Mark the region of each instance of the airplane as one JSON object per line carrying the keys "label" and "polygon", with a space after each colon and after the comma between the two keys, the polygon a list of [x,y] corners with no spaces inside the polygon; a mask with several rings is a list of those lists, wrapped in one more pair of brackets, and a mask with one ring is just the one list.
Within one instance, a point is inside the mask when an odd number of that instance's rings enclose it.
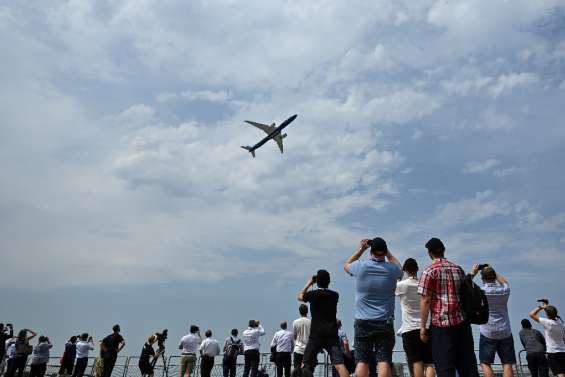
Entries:
{"label": "airplane", "polygon": [[275,123],[268,125],[246,120],[245,122],[254,126],[266,132],[268,136],[263,139],[253,146],[240,146],[250,152],[254,158],[256,157],[255,152],[256,150],[272,139],[276,142],[282,154],[283,152],[283,139],[287,137],[287,134],[281,134],[282,130],[297,118],[297,114],[296,114],[283,121],[277,128]]}

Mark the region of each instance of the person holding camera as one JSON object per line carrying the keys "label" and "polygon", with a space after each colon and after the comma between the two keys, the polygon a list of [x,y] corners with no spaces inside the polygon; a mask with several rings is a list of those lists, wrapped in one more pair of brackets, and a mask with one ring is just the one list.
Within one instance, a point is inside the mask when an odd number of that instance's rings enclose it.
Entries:
{"label": "person holding camera", "polygon": [[5,364],[6,348],[6,344],[9,339],[13,338],[14,333],[13,332],[13,324],[6,324],[0,323],[0,375],[4,370]]}
{"label": "person holding camera", "polygon": [[199,348],[201,356],[201,377],[210,377],[212,369],[214,365],[215,357],[220,354],[220,348],[219,343],[216,339],[212,338],[212,332],[209,328],[205,333],[206,338],[204,339]]}
{"label": "person holding camera", "polygon": [[[439,238],[432,238],[425,244],[429,257],[433,260],[432,264],[423,271],[419,281],[418,292],[421,296],[420,311],[420,338],[425,343],[431,341],[432,354],[437,377],[454,377],[457,370],[460,377],[479,377],[474,346],[474,341],[471,326],[464,313],[459,293],[460,288],[465,277],[463,269],[445,258],[445,246]],[[431,325],[429,331],[427,323],[431,313]]]}
{"label": "person holding camera", "polygon": [[92,337],[87,334],[89,333],[84,333],[80,335],[79,340],[76,344],[76,363],[73,372],[72,377],[83,377],[85,371],[87,367],[88,361],[89,351],[94,350],[94,341]]}
{"label": "person holding camera", "polygon": [[483,284],[482,288],[485,293],[489,308],[489,318],[487,323],[480,326],[479,357],[484,376],[487,377],[494,377],[494,373],[491,366],[497,353],[503,366],[503,377],[513,377],[513,367],[516,363],[516,358],[514,344],[514,340],[512,335],[509,316],[507,307],[510,294],[510,288],[507,279],[495,271],[492,266],[485,264],[482,265],[476,264],[472,268],[471,273],[474,278],[480,271]]}
{"label": "person holding camera", "polygon": [[60,376],[66,375],[70,376],[73,372],[73,369],[76,357],[76,348],[77,336],[73,336],[65,343],[65,349],[63,355],[61,359],[61,364],[59,372]]}
{"label": "person holding camera", "polygon": [[290,377],[291,367],[291,357],[294,344],[292,332],[287,330],[287,322],[283,321],[280,325],[280,330],[275,333],[271,343],[271,347],[275,347],[275,363],[277,370],[277,377],[282,377],[284,372],[284,377]]}
{"label": "person holding camera", "polygon": [[223,350],[223,377],[236,377],[236,372],[237,356],[243,353],[243,345],[242,341],[238,337],[238,330],[234,328],[231,331],[231,335],[225,340]]}
{"label": "person holding camera", "polygon": [[156,353],[152,345],[158,340],[158,334],[154,334],[149,336],[147,340],[143,345],[138,364],[142,377],[153,377],[154,373],[154,366],[156,361],[160,355],[162,351],[161,349],[158,349]]}
{"label": "person holding camera", "polygon": [[53,347],[48,337],[44,336],[40,336],[38,339],[38,343],[33,349],[30,369],[29,373],[29,377],[44,377],[47,368],[47,364],[49,360],[50,353],[50,349]]}
{"label": "person holding camera", "polygon": [[[309,279],[298,295],[298,300],[303,302],[310,303],[310,310],[312,314],[311,326],[309,339],[304,354],[303,366],[313,372],[317,362],[317,354],[324,349],[328,352],[332,364],[337,370],[341,377],[346,377],[350,376],[344,364],[344,360],[339,343],[337,320],[337,306],[339,298],[339,294],[332,290],[328,289],[330,282],[330,275],[328,271],[322,269],[317,271],[317,274]],[[309,290],[315,283],[319,289],[313,290]]]}
{"label": "person holding camera", "polygon": [[[378,237],[371,240],[365,239],[361,240],[358,248],[348,259],[344,266],[344,270],[350,275],[355,277],[355,323],[354,330],[355,358],[358,362],[355,373],[359,377],[369,377],[369,363],[374,350],[376,357],[378,373],[379,377],[392,377],[392,352],[395,344],[394,321],[395,295],[397,280],[401,278],[402,274],[400,263],[390,252],[384,239]],[[366,260],[360,260],[361,255],[370,247],[370,258]]]}
{"label": "person holding camera", "polygon": [[31,330],[27,329],[23,329],[19,331],[19,332],[13,344],[13,359],[11,368],[9,368],[5,376],[8,377],[23,377],[23,375],[27,361],[29,355],[32,354],[33,348],[28,342],[36,336],[37,336],[37,333]]}
{"label": "person holding camera", "polygon": [[[530,317],[537,322],[538,322],[545,328],[545,337],[547,348],[547,354],[549,367],[554,375],[561,377],[565,377],[565,328],[563,320],[558,316],[558,312],[555,306],[549,305],[549,301],[547,299],[537,300],[542,304],[530,312]],[[546,317],[541,317],[539,313],[545,311]]]}
{"label": "person holding camera", "polygon": [[189,377],[193,374],[195,365],[197,360],[196,354],[201,344],[202,340],[198,326],[192,324],[188,334],[182,337],[180,341],[179,348],[181,351],[181,358],[180,377],[184,377],[185,374]]}
{"label": "person holding camera", "polygon": [[420,338],[420,296],[418,293],[418,279],[417,275],[419,268],[416,260],[412,258],[408,258],[404,263],[402,269],[407,278],[398,282],[396,289],[396,295],[400,298],[402,317],[402,325],[398,332],[402,339],[404,349],[407,361],[413,372],[413,377],[435,377],[435,372],[433,366],[433,358],[430,344],[422,342]]}
{"label": "person holding camera", "polygon": [[242,332],[242,337],[244,348],[244,366],[243,377],[248,377],[251,373],[251,377],[257,377],[260,358],[260,352],[259,354],[260,345],[259,338],[265,335],[265,331],[258,320],[250,320],[248,324],[249,325],[247,329]]}
{"label": "person holding camera", "polygon": [[119,325],[115,324],[112,329],[114,332],[103,339],[100,345],[101,349],[101,355],[103,359],[103,366],[102,377],[111,377],[119,352],[121,352],[125,346],[125,341],[120,333],[121,329]]}
{"label": "person holding camera", "polygon": [[548,377],[548,364],[546,354],[546,342],[544,337],[538,329],[533,329],[531,322],[527,319],[523,319],[521,322],[522,328],[519,334],[520,340],[526,352],[526,359],[528,367],[530,371],[531,377]]}

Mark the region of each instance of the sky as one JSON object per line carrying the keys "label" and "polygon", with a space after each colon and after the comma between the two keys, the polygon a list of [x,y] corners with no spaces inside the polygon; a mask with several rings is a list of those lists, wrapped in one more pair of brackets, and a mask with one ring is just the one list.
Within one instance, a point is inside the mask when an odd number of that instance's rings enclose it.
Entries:
{"label": "sky", "polygon": [[[193,322],[222,340],[233,326],[243,330],[250,318],[261,319],[267,328],[266,345],[280,322],[298,317],[296,294],[318,268],[330,270],[333,288],[340,293],[339,315],[352,338],[354,282],[342,270],[343,264],[362,238],[383,237],[398,258],[416,257],[422,269],[430,263],[423,244],[431,237],[440,237],[447,247],[447,257],[467,269],[474,263],[490,263],[511,282],[512,294],[509,305],[515,336],[523,319],[543,296],[565,311],[562,283],[565,241],[565,174],[565,0],[278,1],[132,0],[115,1],[0,1],[0,168],[2,180],[0,187],[0,322],[13,322],[17,328],[31,328],[56,340],[62,352],[64,338],[86,330],[99,339],[120,322],[129,354],[137,354],[148,334],[168,327],[173,347]],[[258,150],[255,160],[239,146],[257,143],[265,134],[242,121],[281,122],[294,113],[299,116],[287,129],[284,155],[272,141]]]}

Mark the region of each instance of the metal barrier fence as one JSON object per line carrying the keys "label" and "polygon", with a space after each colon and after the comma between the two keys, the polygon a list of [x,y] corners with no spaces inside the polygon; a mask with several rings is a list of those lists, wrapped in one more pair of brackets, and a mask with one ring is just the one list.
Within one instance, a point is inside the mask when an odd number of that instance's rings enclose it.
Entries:
{"label": "metal barrier fence", "polygon": [[[111,377],[142,377],[138,366],[139,356],[120,356],[117,360]],[[394,373],[395,377],[410,377],[410,372],[408,366],[405,361],[404,352],[395,350],[393,353]],[[332,367],[329,361],[327,354],[320,354],[315,372],[314,377],[332,377]],[[171,355],[166,358],[166,369],[168,373],[168,377],[178,377],[180,372],[180,356],[176,355]],[[269,361],[270,353],[262,353],[260,359],[260,364],[259,369],[263,369],[271,377],[276,377],[276,369],[273,363]],[[521,350],[518,354],[518,361],[515,368],[515,376],[520,377],[529,377],[530,373],[523,361],[522,356],[525,350]],[[60,357],[51,357],[48,363],[46,377],[57,377],[60,366]],[[216,357],[216,362],[211,373],[211,377],[223,377],[222,355]],[[166,377],[165,368],[162,357],[155,365],[154,377]],[[89,358],[87,369],[85,372],[85,377],[96,377],[95,368],[95,357]],[[244,367],[243,356],[239,356],[236,365],[236,377],[242,377]],[[495,376],[502,376],[502,364],[493,364],[492,366]],[[193,377],[200,376],[200,357],[196,364]],[[26,370],[29,371],[29,363]],[[479,367],[480,374],[482,374]]]}

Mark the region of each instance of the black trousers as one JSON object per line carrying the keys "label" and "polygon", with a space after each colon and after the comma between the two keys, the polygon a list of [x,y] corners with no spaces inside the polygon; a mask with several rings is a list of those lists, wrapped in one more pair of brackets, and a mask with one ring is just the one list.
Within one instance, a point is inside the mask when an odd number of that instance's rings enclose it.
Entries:
{"label": "black trousers", "polygon": [[251,350],[244,351],[244,366],[243,377],[257,377],[258,370],[260,358],[259,350],[255,349]]}
{"label": "black trousers", "polygon": [[223,377],[235,377],[236,375],[236,370],[237,358],[232,358],[224,357],[223,360]]}
{"label": "black trousers", "polygon": [[293,357],[293,364],[294,368],[300,368],[302,364],[304,355],[299,353],[294,352]]}
{"label": "black trousers", "polygon": [[548,377],[549,371],[547,359],[545,353],[533,353],[531,354],[527,354],[526,358],[529,369],[532,377]]}
{"label": "black trousers", "polygon": [[471,327],[468,322],[464,322],[455,326],[447,327],[436,327],[432,326],[430,330],[430,339],[432,346],[432,353],[437,377],[455,377],[456,369],[460,377],[479,377],[476,356],[474,350],[474,342]]}
{"label": "black trousers", "polygon": [[87,367],[88,361],[88,357],[83,357],[85,358],[78,358],[76,359],[76,363],[73,372],[72,377],[83,377],[85,371]]}
{"label": "black trousers", "polygon": [[201,362],[200,366],[201,370],[201,377],[210,377],[214,364],[214,357],[203,355],[201,358]]}
{"label": "black trousers", "polygon": [[43,363],[39,364],[33,364],[30,366],[29,377],[42,377],[45,375],[47,367],[47,363]]}
{"label": "black trousers", "polygon": [[27,355],[25,356],[17,356],[17,357],[12,360],[14,360],[13,371],[11,376],[23,377],[24,370],[27,363],[28,356]]}
{"label": "black trousers", "polygon": [[113,357],[109,358],[104,358],[103,361],[103,369],[101,377],[111,377],[117,358],[118,357]]}
{"label": "black trousers", "polygon": [[284,372],[284,376],[286,377],[290,377],[291,363],[291,353],[289,352],[277,352],[275,357],[275,361],[277,372],[277,377],[282,377],[283,375],[283,370]]}

